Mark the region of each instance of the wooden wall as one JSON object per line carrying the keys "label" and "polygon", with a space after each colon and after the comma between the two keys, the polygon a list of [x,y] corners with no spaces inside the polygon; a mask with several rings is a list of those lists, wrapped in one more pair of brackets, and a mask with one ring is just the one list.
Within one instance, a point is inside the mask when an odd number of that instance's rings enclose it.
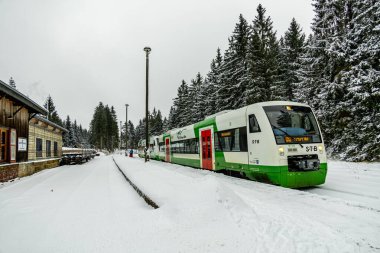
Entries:
{"label": "wooden wall", "polygon": [[[14,114],[21,106],[16,104],[11,100],[5,96],[2,96],[0,103],[0,126],[2,127],[15,128],[17,133],[17,138],[20,137],[28,138],[29,130],[29,112],[27,108],[22,108],[12,119],[8,119],[8,117]],[[28,160],[28,152],[24,151],[20,151],[22,152],[17,152],[16,159],[17,162],[22,162]],[[17,149],[18,151],[18,146]]]}

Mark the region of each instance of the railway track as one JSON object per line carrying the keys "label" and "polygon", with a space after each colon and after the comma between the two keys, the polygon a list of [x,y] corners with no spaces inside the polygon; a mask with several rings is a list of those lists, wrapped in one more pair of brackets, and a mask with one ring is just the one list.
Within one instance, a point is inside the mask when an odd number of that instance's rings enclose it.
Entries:
{"label": "railway track", "polygon": [[350,192],[352,191],[343,190],[333,189],[328,187],[322,186],[318,186],[320,187],[314,187],[309,189],[318,189],[322,190],[335,192],[347,194],[352,195],[363,197],[374,199],[380,199],[376,196],[370,195],[360,193]]}
{"label": "railway track", "polygon": [[115,157],[112,157],[113,161],[118,169],[122,174],[126,180],[133,188],[139,195],[142,199],[143,198],[146,203],[155,209],[159,208],[159,207],[153,200],[137,187],[137,185],[132,182],[127,176],[116,162],[114,158]]}
{"label": "railway track", "polygon": [[319,186],[303,189],[298,190],[322,196],[338,198],[345,200],[347,205],[356,207],[380,213],[380,209],[371,204],[379,201],[379,197],[371,195],[355,192],[345,190],[335,189],[324,186]]}

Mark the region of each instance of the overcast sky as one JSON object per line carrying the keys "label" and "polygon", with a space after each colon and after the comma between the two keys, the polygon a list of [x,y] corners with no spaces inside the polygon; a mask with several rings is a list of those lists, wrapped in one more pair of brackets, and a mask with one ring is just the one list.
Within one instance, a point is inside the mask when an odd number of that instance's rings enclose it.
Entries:
{"label": "overcast sky", "polygon": [[260,2],[267,10],[267,15],[271,15],[278,38],[286,31],[293,16],[300,23],[306,34],[310,34],[310,26],[313,16],[312,0],[290,0],[286,1],[270,0],[236,0],[232,1],[218,0],[193,0],[189,1],[171,0],[150,1],[143,0],[0,0],[0,80],[8,83],[10,76],[14,78],[18,89],[41,105],[49,94],[53,97],[59,115],[63,118],[69,115],[87,128],[92,118],[93,112],[99,101],[115,107],[119,121],[125,121],[125,104],[129,103],[128,118],[135,124],[144,117],[145,103],[145,55],[143,48],[149,45],[152,49],[150,56],[150,108],[156,107],[162,111],[163,115],[167,116],[182,79],[188,82],[199,72],[205,76],[219,46],[224,53],[240,12],[251,23],[256,13],[256,7]]}

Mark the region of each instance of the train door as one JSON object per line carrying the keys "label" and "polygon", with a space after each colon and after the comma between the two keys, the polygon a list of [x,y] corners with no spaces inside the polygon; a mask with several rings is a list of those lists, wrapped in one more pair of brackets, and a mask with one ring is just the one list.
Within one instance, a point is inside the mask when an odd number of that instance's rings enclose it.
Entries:
{"label": "train door", "polygon": [[155,138],[154,146],[154,150],[155,156],[158,156],[159,154],[159,138]]}
{"label": "train door", "polygon": [[248,150],[249,154],[248,161],[250,165],[254,165],[253,169],[256,168],[263,163],[263,155],[262,153],[268,143],[263,141],[263,137],[261,133],[261,129],[256,116],[257,111],[252,110],[248,110],[251,108],[248,108],[247,113],[247,133],[248,141],[247,139],[248,146]]}
{"label": "train door", "polygon": [[167,138],[165,140],[165,149],[166,157],[165,161],[168,162],[170,162],[170,140],[171,139]]}
{"label": "train door", "polygon": [[212,160],[212,138],[211,129],[209,129],[201,131],[201,135],[202,159],[202,168],[211,170],[213,169]]}

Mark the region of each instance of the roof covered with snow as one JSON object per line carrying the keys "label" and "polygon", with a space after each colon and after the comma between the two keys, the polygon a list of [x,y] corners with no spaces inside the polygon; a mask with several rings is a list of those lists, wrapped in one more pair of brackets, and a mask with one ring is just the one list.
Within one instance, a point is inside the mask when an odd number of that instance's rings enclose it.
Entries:
{"label": "roof covered with snow", "polygon": [[47,110],[17,90],[0,80],[0,91],[20,103],[25,107],[32,113],[39,113],[45,115],[47,114]]}

